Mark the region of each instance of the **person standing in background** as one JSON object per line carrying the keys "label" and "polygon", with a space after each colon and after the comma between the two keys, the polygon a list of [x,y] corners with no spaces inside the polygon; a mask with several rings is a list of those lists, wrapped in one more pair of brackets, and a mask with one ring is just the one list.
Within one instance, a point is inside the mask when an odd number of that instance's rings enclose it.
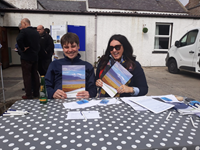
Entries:
{"label": "person standing in background", "polygon": [[50,34],[50,29],[48,28],[43,29],[45,30],[45,33]]}
{"label": "person standing in background", "polygon": [[[37,73],[38,67],[38,54],[40,47],[40,36],[38,32],[32,27],[29,19],[27,18],[25,18],[21,20],[21,27],[22,29],[17,37],[17,42],[18,46],[21,51],[20,59],[21,59],[22,74],[24,83],[25,91],[26,95],[22,96],[23,99],[27,99],[38,98],[39,96],[39,90],[40,84],[38,72]],[[32,85],[32,78],[34,81],[34,85]],[[32,86],[33,88],[33,94],[32,91]]]}
{"label": "person standing in background", "polygon": [[[15,52],[17,52],[20,56],[21,54],[21,50],[19,48],[17,42],[15,45],[15,50],[14,48]],[[21,24],[20,22],[18,26],[20,32],[22,29]],[[26,88],[22,88],[23,92],[25,89]]]}
{"label": "person standing in background", "polygon": [[46,73],[49,65],[52,61],[52,56],[54,53],[54,45],[52,37],[44,31],[44,27],[42,25],[38,25],[40,26],[37,26],[37,30],[40,35],[41,39],[40,37],[40,47],[38,64],[38,69],[40,76],[44,75],[44,77]]}
{"label": "person standing in background", "polygon": [[[15,45],[15,49],[14,49],[16,53],[17,51],[20,56],[21,54],[21,50],[19,48],[17,42]],[[19,23],[18,27],[20,31],[22,30],[21,23]]]}

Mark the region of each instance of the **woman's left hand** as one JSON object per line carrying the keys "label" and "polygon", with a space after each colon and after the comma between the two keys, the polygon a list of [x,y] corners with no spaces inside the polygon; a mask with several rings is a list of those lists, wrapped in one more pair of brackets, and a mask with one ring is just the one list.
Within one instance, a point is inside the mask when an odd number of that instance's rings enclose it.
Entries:
{"label": "woman's left hand", "polygon": [[89,98],[90,96],[88,91],[81,91],[77,93],[76,98],[81,98],[79,99],[84,98]]}
{"label": "woman's left hand", "polygon": [[133,88],[131,87],[129,87],[125,85],[121,85],[121,86],[117,88],[117,92],[121,94],[124,93],[134,93]]}

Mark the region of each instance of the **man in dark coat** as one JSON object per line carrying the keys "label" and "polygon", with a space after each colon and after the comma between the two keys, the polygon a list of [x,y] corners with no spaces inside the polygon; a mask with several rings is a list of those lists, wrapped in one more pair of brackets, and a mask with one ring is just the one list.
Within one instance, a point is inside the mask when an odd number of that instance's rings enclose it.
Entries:
{"label": "man in dark coat", "polygon": [[[26,95],[22,96],[23,99],[27,99],[38,98],[39,96],[39,89],[40,85],[38,71],[37,73],[38,65],[38,54],[40,47],[40,37],[38,32],[32,27],[29,19],[25,18],[21,20],[21,25],[22,29],[19,34],[17,38],[17,43],[21,51],[21,55],[20,55],[22,71],[23,78],[25,90]],[[34,85],[32,85],[32,78],[34,82]],[[32,91],[32,86],[33,88],[33,94]]]}
{"label": "man in dark coat", "polygon": [[44,77],[46,73],[49,65],[52,61],[52,56],[54,52],[54,45],[52,37],[44,31],[44,27],[42,25],[38,25],[40,26],[37,26],[37,30],[39,33],[41,38],[40,41],[40,47],[38,64],[38,69],[40,76],[44,75]]}

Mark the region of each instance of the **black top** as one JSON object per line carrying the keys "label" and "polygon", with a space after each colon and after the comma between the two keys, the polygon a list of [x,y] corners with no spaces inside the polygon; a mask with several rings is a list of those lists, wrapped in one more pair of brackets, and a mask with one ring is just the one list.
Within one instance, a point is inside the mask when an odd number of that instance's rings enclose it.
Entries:
{"label": "black top", "polygon": [[[21,50],[21,59],[29,61],[37,61],[38,59],[38,54],[40,47],[40,36],[38,32],[33,27],[29,26],[29,27],[22,29],[19,34],[17,38],[17,43],[19,47],[19,50]],[[26,50],[25,52],[25,47],[30,47]]]}
{"label": "black top", "polygon": [[[135,66],[134,70],[129,70],[129,72],[133,75],[131,79],[131,82],[127,85],[130,87],[135,87],[139,88],[140,91],[137,96],[141,96],[146,95],[148,91],[148,87],[145,75],[143,70],[139,62],[135,61]],[[99,75],[100,71],[101,61],[98,65],[96,72],[96,80],[99,79]],[[119,95],[121,96],[119,97],[123,97],[134,96],[133,94],[129,93],[124,93]],[[106,92],[106,97],[110,97],[109,96]]]}
{"label": "black top", "polygon": [[54,52],[54,45],[52,37],[44,32],[41,36],[40,34],[41,39],[40,40],[40,48],[39,55],[39,59],[51,59]]}

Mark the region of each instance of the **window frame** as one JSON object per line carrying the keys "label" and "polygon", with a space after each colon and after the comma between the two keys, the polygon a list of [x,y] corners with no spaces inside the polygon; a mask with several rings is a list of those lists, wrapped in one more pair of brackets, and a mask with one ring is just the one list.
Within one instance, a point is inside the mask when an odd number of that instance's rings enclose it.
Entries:
{"label": "window frame", "polygon": [[[188,32],[185,35],[183,35],[179,41],[180,42],[180,47],[185,47],[185,46],[188,46],[194,44],[196,42],[199,31],[198,29],[195,29]],[[190,33],[195,31],[196,32],[196,36],[194,42],[193,43],[190,43],[189,44],[187,43],[188,42],[188,37]],[[181,45],[181,41],[186,37],[186,45]],[[186,36],[187,36],[187,37]]]}
{"label": "window frame", "polygon": [[[155,26],[154,41],[154,48],[155,46],[155,42],[156,38],[168,38],[169,39],[168,48],[168,49],[157,49],[155,47],[152,53],[167,53],[168,51],[171,46],[171,40],[172,30],[173,24],[171,23],[166,23],[156,22]],[[168,25],[169,27],[169,35],[156,35],[156,30],[157,26],[159,26],[160,25]]]}

